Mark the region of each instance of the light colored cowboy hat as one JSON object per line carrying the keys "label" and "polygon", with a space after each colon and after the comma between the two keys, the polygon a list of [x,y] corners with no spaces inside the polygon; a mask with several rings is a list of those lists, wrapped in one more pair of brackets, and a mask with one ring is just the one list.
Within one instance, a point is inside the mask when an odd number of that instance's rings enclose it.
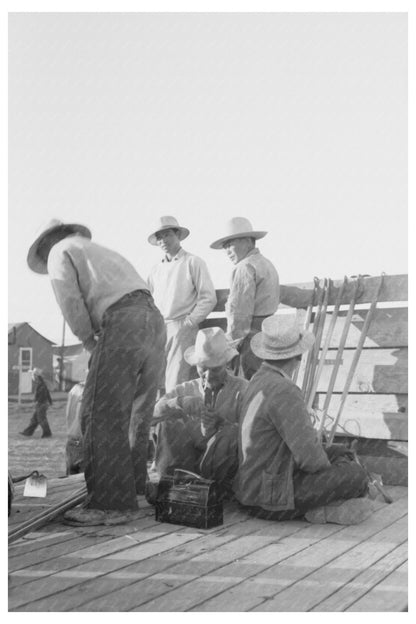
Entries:
{"label": "light colored cowboy hat", "polygon": [[264,360],[275,360],[292,358],[301,354],[306,351],[310,350],[315,341],[314,333],[304,330],[300,322],[300,315],[296,313],[288,313],[290,314],[273,315],[263,320],[262,325],[262,331],[254,335],[250,343],[252,351],[258,357]]}
{"label": "light colored cowboy hat", "polygon": [[214,249],[221,249],[224,243],[229,239],[249,237],[256,239],[256,240],[264,237],[267,233],[267,231],[255,231],[252,226],[249,220],[243,217],[232,217],[225,225],[223,236],[212,243],[210,247]]}
{"label": "light colored cowboy hat", "polygon": [[82,225],[70,223],[65,223],[57,219],[51,219],[45,227],[42,228],[40,233],[30,248],[27,257],[27,262],[31,270],[37,273],[43,274],[47,274],[47,265],[38,254],[39,245],[43,242],[45,237],[50,234],[62,230],[75,234],[78,233],[85,237],[91,239],[92,236],[90,230],[86,227]]}
{"label": "light colored cowboy hat", "polygon": [[153,245],[158,245],[157,241],[156,234],[164,230],[171,229],[175,229],[179,230],[179,240],[184,240],[190,233],[189,229],[186,228],[179,225],[177,220],[172,216],[161,216],[158,220],[154,226],[152,233],[148,238],[148,242]]}
{"label": "light colored cowboy hat", "polygon": [[194,366],[199,365],[213,368],[214,367],[221,366],[225,364],[238,354],[238,351],[232,346],[236,343],[228,341],[225,334],[221,328],[217,327],[203,329],[198,331],[196,338],[195,345],[187,348],[184,353],[184,359],[190,364]]}

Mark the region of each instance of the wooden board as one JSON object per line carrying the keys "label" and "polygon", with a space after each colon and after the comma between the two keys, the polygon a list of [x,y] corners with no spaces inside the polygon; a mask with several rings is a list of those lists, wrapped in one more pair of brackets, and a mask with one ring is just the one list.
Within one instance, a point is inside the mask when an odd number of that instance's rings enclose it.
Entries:
{"label": "wooden board", "polygon": [[[345,433],[352,436],[379,439],[408,440],[408,399],[407,395],[352,394],[347,397],[337,431],[341,436]],[[332,396],[328,413],[330,417],[335,418],[339,408],[341,395],[336,393]],[[317,410],[322,410],[325,399],[325,394],[318,394]],[[330,428],[330,421],[326,426]]]}
{"label": "wooden board", "polygon": [[[268,610],[273,602],[278,612],[292,592],[296,598],[297,611],[305,611],[321,600],[330,600],[335,590],[354,580],[395,550],[406,538],[407,492],[406,488],[388,488],[395,502],[389,506],[375,500],[375,513],[361,525],[346,527],[338,525],[311,525],[301,520],[277,523],[251,518],[234,504],[226,505],[224,525],[205,531],[155,522],[151,510],[137,523],[115,527],[96,527],[77,529],[55,523],[48,528],[51,535],[69,531],[73,536],[59,547],[55,546],[37,550],[43,561],[35,561],[34,552],[25,552],[25,540],[9,549],[16,553],[14,561],[20,560],[20,567],[13,566],[10,576],[14,583],[10,593],[9,610],[34,612],[73,611],[226,611]],[[368,573],[361,590],[354,595],[357,601],[388,573],[392,566],[391,560],[382,578],[379,573]],[[322,578],[330,577],[335,576],[336,584],[317,582]],[[392,597],[385,601],[389,611],[398,602]],[[402,598],[406,589],[398,582]],[[397,564],[403,560],[396,554]],[[345,609],[351,605],[342,603]]]}
{"label": "wooden board", "polygon": [[[307,308],[311,301],[313,292],[313,282],[308,283],[280,285],[280,300],[281,304],[291,307],[300,308]],[[399,275],[385,275],[384,282],[378,300],[384,302],[408,301],[408,277],[406,273]],[[356,303],[370,303],[376,292],[380,281],[380,276],[364,278],[363,285]],[[223,311],[229,293],[228,289],[217,289],[217,304],[213,311]],[[344,280],[340,280],[334,280],[333,286],[330,290],[328,301],[328,305],[334,305],[336,301],[338,292]],[[354,286],[354,280],[350,280],[349,284],[345,289],[341,304],[349,304]],[[319,289],[315,297],[315,306],[320,296]],[[322,286],[323,280],[320,281]]]}
{"label": "wooden board", "polygon": [[[364,342],[364,348],[369,348],[378,347],[389,348],[408,347],[408,308],[386,308],[384,309],[376,309],[366,338]],[[345,348],[356,348],[359,340],[362,328],[368,310],[355,310],[352,321],[347,337]],[[333,332],[329,347],[332,348],[338,348],[345,322],[346,310],[340,310]],[[215,316],[207,319],[200,324],[201,328],[216,326],[226,329],[226,318],[223,316]],[[332,310],[326,316],[322,340],[322,345],[324,344],[331,320]],[[278,310],[277,314],[285,313],[285,310]]]}
{"label": "wooden board", "polygon": [[[361,353],[350,387],[349,392],[354,393],[375,394],[408,394],[408,351],[406,347],[400,349],[364,349]],[[355,350],[350,349],[343,352],[334,387],[334,392],[343,392],[355,354]],[[337,354],[337,350],[329,350],[326,355],[318,387],[318,392],[325,392],[329,386],[330,379]],[[299,378],[299,386],[302,378],[300,373]]]}

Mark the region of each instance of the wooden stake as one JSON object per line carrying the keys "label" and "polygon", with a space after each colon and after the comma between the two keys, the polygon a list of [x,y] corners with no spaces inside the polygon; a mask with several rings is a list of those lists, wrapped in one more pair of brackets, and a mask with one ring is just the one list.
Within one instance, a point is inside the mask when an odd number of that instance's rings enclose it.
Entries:
{"label": "wooden stake", "polygon": [[337,415],[333,424],[329,438],[327,443],[331,444],[334,438],[336,429],[342,413],[349,390],[361,353],[365,339],[375,311],[379,295],[383,284],[384,274],[382,274],[378,288],[374,296],[367,314],[354,355],[346,381]]}
{"label": "wooden stake", "polygon": [[323,302],[320,310],[316,333],[315,343],[312,350],[313,354],[310,367],[307,388],[305,395],[305,399],[308,403],[313,384],[316,367],[318,361],[321,342],[325,323],[331,280],[324,278],[324,285]]}
{"label": "wooden stake", "polygon": [[355,283],[351,297],[349,306],[338,348],[336,357],[332,371],[326,395],[319,427],[318,431],[320,436],[324,430],[324,426],[335,383],[337,376],[343,353],[352,318],[357,297],[359,290],[360,278],[358,278]]}
{"label": "wooden stake", "polygon": [[335,305],[332,314],[330,323],[323,347],[319,359],[319,365],[310,392],[307,402],[308,410],[312,407],[313,402],[315,398],[318,385],[325,361],[325,359],[330,343],[337,319],[344,291],[348,281],[346,275],[342,284],[339,289]]}

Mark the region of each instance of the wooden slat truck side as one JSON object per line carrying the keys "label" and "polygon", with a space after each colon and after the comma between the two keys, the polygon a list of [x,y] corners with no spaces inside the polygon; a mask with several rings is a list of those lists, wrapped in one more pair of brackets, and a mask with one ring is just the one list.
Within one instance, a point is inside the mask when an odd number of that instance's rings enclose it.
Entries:
{"label": "wooden slat truck side", "polygon": [[[386,484],[407,485],[408,395],[408,275],[384,275],[377,305],[350,388],[343,412],[337,430],[337,438],[359,438],[358,451],[367,463],[369,469],[381,473]],[[368,309],[380,283],[380,276],[362,279],[349,332],[328,411],[329,416],[336,414],[346,379]],[[322,408],[339,343],[347,308],[351,298],[354,280],[349,280],[343,292],[341,307],[325,360],[317,391],[316,407]],[[314,305],[319,301],[321,287],[314,292],[313,283],[281,285],[280,304],[277,314],[283,314],[288,307],[306,309],[314,296]],[[225,328],[225,318],[221,316],[228,294],[228,290],[217,290],[217,307],[212,315],[202,326],[218,325]],[[321,344],[323,344],[337,295],[343,283],[342,279],[333,281],[329,293],[326,320]]]}

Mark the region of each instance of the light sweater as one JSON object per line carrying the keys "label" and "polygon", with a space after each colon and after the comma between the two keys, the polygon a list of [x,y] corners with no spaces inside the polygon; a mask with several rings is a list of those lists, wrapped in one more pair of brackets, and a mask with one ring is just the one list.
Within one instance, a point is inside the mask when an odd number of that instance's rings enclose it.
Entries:
{"label": "light sweater", "polygon": [[166,257],[152,268],[148,280],[149,288],[154,297],[156,304],[166,321],[179,320],[185,319],[187,325],[196,326],[205,319],[215,306],[217,301],[214,287],[205,262],[200,258],[187,252],[181,248],[177,254],[169,262]]}
{"label": "light sweater", "polygon": [[147,284],[140,276],[131,264],[118,253],[97,244],[85,237],[74,235],[64,239],[53,246],[49,254],[47,266],[54,293],[63,315],[71,330],[83,343],[89,351],[93,347],[95,334],[100,328],[102,317],[107,308],[128,293],[137,290],[148,290]]}

